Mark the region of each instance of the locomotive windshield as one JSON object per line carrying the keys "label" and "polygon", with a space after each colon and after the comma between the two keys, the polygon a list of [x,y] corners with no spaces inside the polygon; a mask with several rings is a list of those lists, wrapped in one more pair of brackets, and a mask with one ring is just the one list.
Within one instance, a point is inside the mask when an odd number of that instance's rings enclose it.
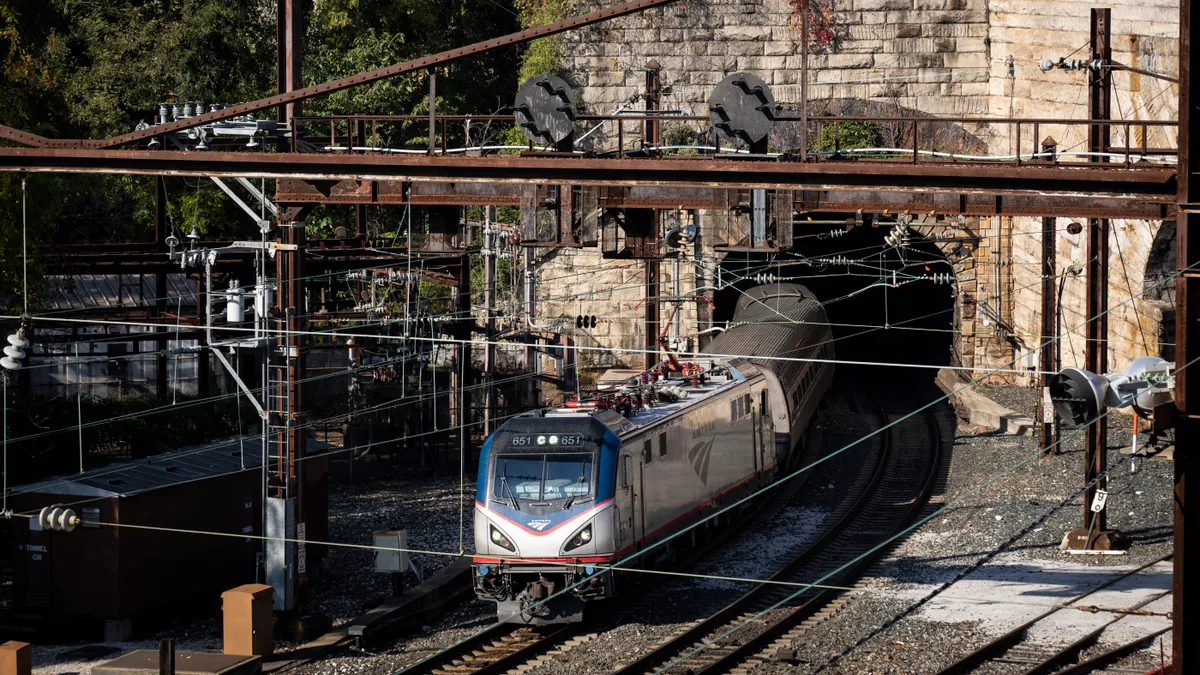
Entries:
{"label": "locomotive windshield", "polygon": [[593,472],[593,455],[588,453],[548,454],[500,454],[495,459],[492,491],[494,499],[515,504],[519,501],[542,501],[567,500],[574,503],[590,498]]}

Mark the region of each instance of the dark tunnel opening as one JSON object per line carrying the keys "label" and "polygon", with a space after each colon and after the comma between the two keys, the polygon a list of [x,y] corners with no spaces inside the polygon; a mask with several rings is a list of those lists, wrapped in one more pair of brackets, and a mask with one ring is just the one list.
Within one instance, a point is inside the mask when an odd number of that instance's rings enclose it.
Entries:
{"label": "dark tunnel opening", "polygon": [[[895,223],[846,229],[833,217],[823,217],[831,223],[824,235],[798,236],[792,252],[776,256],[739,252],[730,252],[721,265],[722,289],[716,293],[713,315],[716,325],[722,326],[731,319],[737,300],[749,288],[771,280],[760,275],[774,275],[781,281],[799,283],[812,290],[825,306],[832,328],[836,359],[853,361],[941,366],[951,365],[955,334],[953,269],[934,243],[912,230],[906,231],[904,246],[892,246],[884,241]],[[904,368],[904,375],[928,382],[936,377],[936,368]],[[877,368],[839,367],[843,375],[874,377],[886,372]],[[841,235],[829,236],[830,231],[843,231]]]}

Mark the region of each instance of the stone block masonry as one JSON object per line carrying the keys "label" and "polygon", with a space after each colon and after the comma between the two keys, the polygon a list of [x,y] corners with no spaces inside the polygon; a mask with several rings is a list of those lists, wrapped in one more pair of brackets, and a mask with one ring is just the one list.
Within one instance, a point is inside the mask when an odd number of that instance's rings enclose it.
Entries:
{"label": "stone block masonry", "polygon": [[[628,103],[638,93],[643,64],[654,58],[661,64],[661,80],[671,88],[662,106],[706,115],[706,102],[713,83],[738,70],[753,71],[774,87],[777,100],[795,103],[798,84],[800,34],[792,24],[793,6],[785,0],[709,0],[678,4],[566,34],[564,67],[584,87],[583,100],[591,110],[608,112]],[[986,82],[987,16],[983,0],[852,0],[836,3],[839,25],[834,43],[817,48],[811,60],[814,82],[812,98],[818,101],[883,95],[881,86],[872,94],[862,90],[861,81],[902,82],[928,68],[970,71],[964,82]],[[636,75],[634,80],[597,82],[596,75],[620,70]],[[936,105],[943,111],[985,110],[979,104],[942,102]],[[610,62],[598,68],[592,53],[608,54]],[[602,2],[587,0],[576,11],[598,8]]]}
{"label": "stone block masonry", "polygon": [[[810,111],[839,110],[849,101],[866,102],[879,110],[934,116],[977,116],[1087,119],[1087,93],[1083,72],[1040,71],[1040,59],[1087,58],[1090,3],[1056,0],[835,0],[836,37],[832,44],[814,45],[810,57]],[[800,100],[801,45],[788,0],[692,0],[565,34],[563,63],[590,112],[642,109],[643,67],[651,58],[660,62],[664,109],[705,116],[710,88],[728,74],[747,69],[767,81],[781,107],[796,109]],[[1041,342],[1041,220],[1032,218],[970,219],[961,239],[939,242],[957,275],[955,363],[983,370],[1023,363],[1023,350],[1036,350]],[[1161,283],[1172,271],[1173,223],[1114,221],[1110,270],[1110,363],[1116,368],[1143,354],[1173,355],[1172,291]],[[562,301],[547,296],[539,312],[575,316],[577,304],[610,319],[587,338],[610,348],[641,349],[645,342],[641,310],[643,267],[630,261],[601,261],[598,252],[564,253],[548,264],[543,274],[596,265],[605,272],[582,278]],[[1178,57],[1178,12],[1171,0],[1118,0],[1112,3],[1114,60],[1140,68],[1174,75]],[[1130,120],[1175,120],[1178,88],[1164,81],[1127,72],[1115,72],[1113,116]],[[1064,364],[1082,365],[1085,279],[1071,276],[1063,285]],[[964,136],[995,155],[1017,151],[1011,125],[963,125]],[[1174,130],[1131,126],[1128,140],[1120,128],[1113,130],[1113,145],[1162,147],[1175,144]],[[1072,263],[1083,264],[1085,235],[1067,235],[1068,219],[1059,219],[1057,272]],[[1086,126],[1041,125],[1039,136],[1054,136],[1061,152],[1085,150]],[[595,148],[614,149],[616,128],[603,128],[588,138]],[[685,313],[684,333],[697,330],[695,303]],[[1021,152],[1032,152],[1040,140],[1024,129]],[[601,0],[579,0],[575,13],[607,4]],[[605,357],[615,363],[639,363],[616,350]],[[1036,377],[1008,374],[995,379],[1031,383]],[[626,123],[626,143],[636,143],[637,124]],[[663,282],[669,283],[670,265],[663,265]],[[991,316],[999,316],[1004,327],[1000,332]],[[563,294],[561,286],[541,292]]]}

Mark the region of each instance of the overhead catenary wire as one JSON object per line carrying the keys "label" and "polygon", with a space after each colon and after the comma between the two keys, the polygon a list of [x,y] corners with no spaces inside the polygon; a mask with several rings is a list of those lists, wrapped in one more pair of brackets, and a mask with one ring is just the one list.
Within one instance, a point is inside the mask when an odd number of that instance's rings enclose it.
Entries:
{"label": "overhead catenary wire", "polygon": [[[1038,448],[999,473],[990,477],[982,483],[974,486],[942,505],[926,516],[919,517],[915,521],[858,556],[835,569],[823,575],[813,583],[821,584],[871,555],[883,549],[899,539],[943,513],[948,509],[1022,467],[1042,457],[1047,452],[1061,444],[1068,438],[1079,436],[1087,429],[1112,413],[1112,409],[1108,409],[1045,448]],[[744,619],[736,626],[666,664],[654,672],[661,673],[708,648],[708,644],[713,643],[734,633],[795,599],[801,591],[797,591],[753,615]],[[1171,377],[1175,376],[1189,366],[1200,360],[1199,356],[1171,372]],[[928,409],[933,403],[922,407],[918,412]],[[910,413],[900,419],[908,419],[914,413]]]}
{"label": "overhead catenary wire", "polygon": [[[658,541],[646,548],[635,552],[621,561],[626,563],[678,537],[732,509],[736,508],[749,500],[756,498],[778,487],[786,482],[858,444],[887,430],[914,416],[922,413],[931,407],[947,400],[958,392],[971,388],[994,374],[999,369],[990,369],[982,375],[970,381],[941,397],[886,424],[838,450],[832,452],[764,487],[754,491],[730,504],[718,509],[694,523]],[[596,574],[590,574],[539,601],[535,602],[533,606],[539,606],[560,595],[570,591],[596,577]],[[1017,468],[1041,456],[1044,450],[1040,450],[1012,467],[1002,475],[1006,475]],[[1056,447],[1066,439],[1079,434],[1086,427],[1082,427],[1072,434],[1062,435],[1052,446]],[[1098,320],[1101,316],[1110,312],[1115,308],[1109,307],[1096,316],[1088,318],[1087,322]],[[473,635],[443,650],[439,654],[456,647],[475,636]],[[1039,347],[1043,349],[1060,337],[1050,337]],[[936,512],[939,512],[968,495],[963,495],[944,506]],[[418,666],[432,656],[398,672],[405,672]],[[869,554],[887,544],[881,544],[863,555]],[[907,528],[895,536],[905,535],[912,528]],[[516,616],[515,612],[512,616],[501,618],[500,622],[506,621]],[[1096,419],[1098,419],[1111,413],[1110,409]],[[1177,271],[1176,275],[1182,274],[1187,269]],[[842,569],[856,561],[853,561],[838,569]],[[827,579],[831,574],[827,574],[820,581]],[[1186,269],[1194,267],[1199,263],[1194,263]],[[927,518],[919,521],[919,523],[927,522]],[[895,537],[888,540],[894,541]]]}
{"label": "overhead catenary wire", "polygon": [[[124,334],[122,335],[105,335],[91,342],[122,341],[127,341],[132,338],[132,334]],[[456,316],[460,314],[471,314],[470,310],[462,310],[457,312],[435,315],[442,320],[451,320],[458,319],[465,320],[469,318],[468,316]],[[554,301],[580,298],[590,293],[577,293],[572,295],[562,296],[551,296],[548,298],[544,298],[544,301]],[[585,271],[572,274],[552,277],[543,281],[560,280],[566,278],[589,273]],[[119,358],[136,358],[154,353],[155,352],[142,352],[135,354],[129,354]],[[108,361],[113,359],[114,357],[108,355],[94,359],[97,361]],[[641,284],[622,287],[608,290],[617,290],[621,288],[639,288]],[[440,296],[432,299],[450,299],[452,295]],[[314,275],[308,278],[321,278],[329,275],[322,274]],[[31,367],[51,367],[55,364],[49,364],[49,363]],[[182,313],[177,311],[177,326],[182,317]],[[749,278],[749,269],[746,274],[739,277],[743,280]],[[117,325],[127,326],[130,322],[117,322]],[[873,250],[878,247],[867,247],[859,250]],[[765,269],[773,263],[768,262],[761,267]],[[604,263],[600,263],[590,267],[602,267]],[[181,304],[182,296],[170,296],[176,297]],[[850,252],[855,249],[851,249],[843,252],[844,253]],[[374,267],[362,269],[372,269],[380,266],[372,266]],[[306,316],[314,316],[312,312]],[[189,297],[196,297],[194,293]],[[79,311],[77,310],[67,310],[70,311]],[[173,351],[169,353],[177,353]]]}
{"label": "overhead catenary wire", "polygon": [[[307,280],[345,276],[358,272],[365,272],[375,269],[401,266],[399,262],[392,263],[379,263],[365,267],[350,270],[337,274],[322,273],[310,275],[301,278]],[[574,277],[588,275],[590,269],[605,267],[611,269],[615,266],[610,263],[606,265],[606,260],[593,265],[587,266],[582,270],[571,273],[546,277],[544,281],[559,281]],[[83,307],[43,312],[32,316],[42,318],[73,312],[89,311],[89,307]],[[545,301],[551,301],[568,300],[582,297],[589,294],[585,292],[544,298]],[[167,299],[177,299],[180,305],[184,297],[198,299],[203,292],[198,293],[193,291],[180,295],[167,295]],[[876,250],[883,245],[853,249],[849,249],[828,254],[829,255],[845,255],[855,250]],[[128,337],[105,335],[94,342],[128,340]],[[134,305],[143,304],[160,299],[158,298],[143,299],[139,300],[130,300]],[[431,300],[449,300],[454,295],[446,295],[427,298]],[[997,238],[1002,235],[974,235],[973,238]],[[124,301],[119,301],[114,305],[107,306],[125,306],[130,304]],[[448,254],[434,254],[433,257],[458,257]],[[1011,236],[1033,235],[1039,233],[1016,233]],[[943,263],[943,259],[931,258],[929,262]],[[609,290],[618,290],[622,288],[632,288],[636,286],[627,286]],[[472,295],[483,292],[482,288],[478,291],[472,291]],[[866,257],[856,261],[860,263],[865,263]],[[796,262],[808,262],[801,256],[797,256],[802,258]],[[621,269],[627,266],[618,264]],[[630,264],[636,266],[636,261]],[[183,316],[179,313],[179,320]],[[313,316],[314,312],[307,315]]]}
{"label": "overhead catenary wire", "polygon": [[[409,404],[435,400],[443,395],[435,393],[425,393],[410,397],[391,400],[368,407],[315,420],[310,420],[298,426],[300,429],[311,428],[323,423],[342,420],[351,415],[363,415]],[[389,443],[439,434],[447,429],[435,429],[428,432],[385,439],[357,446],[352,449],[359,450]],[[536,378],[536,374],[526,373],[496,380],[496,385]],[[75,482],[77,478],[68,477],[53,481],[35,484],[38,489]],[[117,466],[109,469],[103,469],[93,472],[91,476],[103,476],[122,471],[125,467]],[[206,452],[208,448],[202,447],[194,450],[172,454],[175,459]],[[318,456],[324,457],[349,451],[349,448],[325,453]],[[483,388],[487,385],[482,383],[465,387],[470,390]],[[344,376],[347,371],[339,371],[322,377]],[[13,490],[10,494],[24,494],[33,490]],[[298,462],[314,458],[318,455],[297,458]],[[43,432],[44,436],[71,428],[70,427],[49,432]],[[365,368],[374,368],[384,364],[374,364]],[[222,398],[232,397],[236,394],[226,394]],[[501,419],[518,415],[524,413],[516,413]],[[107,420],[93,424],[104,424]],[[481,423],[473,421],[472,425]]]}
{"label": "overhead catenary wire", "polygon": [[[447,431],[456,429],[462,432],[466,427],[483,425],[482,419],[462,424],[457,427],[438,429],[372,442],[352,447],[333,450],[317,455],[313,455],[297,458],[296,463],[312,459],[325,458],[341,454],[365,449],[389,443],[442,435]],[[194,478],[172,484],[172,488],[209,479],[222,477],[239,473],[241,469],[233,471]],[[65,478],[39,485],[43,487],[50,487],[78,481],[74,478]],[[75,506],[105,499],[105,497],[91,497],[67,504],[64,506]],[[115,467],[111,469],[94,472],[93,476],[111,475],[122,471],[125,467]],[[411,550],[407,552],[456,556],[462,553]],[[179,458],[205,452],[204,447],[189,452],[177,453],[172,457]],[[494,418],[498,420],[505,420],[525,414],[524,411]],[[307,540],[312,544],[337,545],[333,543]],[[37,514],[31,513],[18,514],[20,517],[33,517]],[[268,467],[269,460],[264,459],[262,467]],[[12,494],[23,494],[29,491],[19,491]],[[386,550],[407,550],[405,549],[382,549]],[[262,451],[267,452],[265,443]],[[240,536],[234,533],[230,536]],[[10,511],[9,516],[13,515]]]}
{"label": "overhead catenary wire", "polygon": [[[734,508],[746,500],[753,498],[778,486],[805,471],[809,470],[814,466],[831,458],[843,452],[849,448],[894,426],[913,416],[922,412],[932,406],[942,402],[954,393],[971,387],[987,378],[992,373],[985,373],[984,375],[972,381],[965,384],[954,392],[941,397],[918,409],[889,423],[840,449],[829,454],[824,457],[817,460],[809,466],[800,469],[777,482],[763,488],[737,502],[717,511],[709,516],[692,525],[685,528],[680,532],[672,535],[644,550],[636,553],[630,556],[624,562],[631,560],[654,548],[699,525],[731,508]],[[1068,438],[1079,434],[1087,425],[1083,426],[1073,434],[1067,434],[1060,438],[1054,445],[1060,444]],[[1004,475],[1014,470],[1028,461],[1027,459],[1022,462],[1009,469]],[[563,592],[569,591],[572,586],[550,596],[554,597]],[[1098,420],[1112,412],[1107,410],[1104,414],[1096,418]],[[1048,344],[1059,338],[1050,338],[1045,342]],[[1111,312],[1113,308],[1109,307],[1104,313]],[[1040,456],[1042,450],[1040,450],[1033,456]],[[1099,317],[1091,317],[1088,321],[1096,320]],[[237,533],[229,536],[239,536]],[[443,552],[442,555],[452,555]],[[1181,273],[1186,270],[1182,270],[1176,274]],[[943,510],[950,505],[948,503]],[[205,534],[202,532],[196,532],[200,534]],[[1183,369],[1179,368],[1176,372]],[[1000,478],[997,475],[996,479]]]}
{"label": "overhead catenary wire", "polygon": [[[1065,497],[1057,504],[1032,521],[1011,537],[983,555],[973,563],[965,567],[892,619],[880,625],[831,658],[825,665],[818,668],[815,672],[821,672],[825,667],[885,630],[905,616],[937,597],[961,601],[971,601],[973,597],[952,595],[944,592],[955,584],[989,563],[1006,550],[1066,507],[1076,505],[1075,501],[1091,487],[1114,476],[1111,467]],[[1037,603],[1004,598],[1001,603],[1049,607],[1060,607],[1060,603]],[[984,602],[998,602],[991,598],[978,598]]]}
{"label": "overhead catenary wire", "polygon": [[29,288],[28,281],[28,258],[27,235],[27,216],[26,203],[27,199],[26,188],[26,179],[23,175],[21,179],[22,203],[22,267],[23,283],[22,287],[23,297],[22,313],[27,314],[30,312],[28,293]]}
{"label": "overhead catenary wire", "polygon": [[[864,361],[824,358],[778,357],[774,360],[835,364],[840,365],[896,367],[969,371],[980,370],[974,367],[931,364],[920,364],[880,361]],[[358,337],[388,340],[423,342],[438,342],[479,345],[506,345],[515,344],[507,341],[414,336],[409,337],[347,332],[339,330],[339,335],[346,337]],[[575,344],[577,345],[561,345],[561,349],[594,352],[618,352],[630,354],[658,354],[660,350],[618,347],[591,347]],[[323,335],[328,333],[311,331],[278,329],[267,329],[269,333],[284,335]],[[122,322],[88,319],[70,319],[69,321],[88,324],[109,324],[158,325],[133,322]],[[743,354],[723,354],[714,353],[706,355],[715,358],[767,358]],[[1042,371],[1003,368],[995,371],[999,373],[1040,374]],[[213,326],[214,331],[221,331],[225,327]],[[12,318],[0,315],[0,319]]]}
{"label": "overhead catenary wire", "polygon": [[[31,438],[56,433],[53,431],[48,432],[44,432],[40,434],[23,437],[18,440],[28,440]],[[906,327],[899,324],[905,323],[907,322],[898,322],[898,323],[893,326],[900,329],[921,329],[918,327]],[[154,412],[153,411],[145,411],[137,413],[132,413],[125,417],[136,416]],[[893,325],[881,326],[871,326],[863,325],[864,328],[892,328]],[[436,342],[443,342],[448,341],[444,338],[430,338]],[[212,397],[214,400],[227,397],[227,395],[225,396]],[[827,301],[831,303],[843,298],[838,298]],[[107,357],[100,359],[95,360],[111,360],[111,357]],[[1033,371],[1022,370],[1017,372],[1029,373]],[[887,364],[890,365],[915,365],[913,364]],[[1067,330],[1068,339],[1070,339],[1070,329]],[[129,355],[129,358],[133,358],[139,355]],[[338,376],[338,373],[333,373],[329,376]],[[597,349],[603,351],[604,347],[597,347]],[[82,434],[82,425],[80,425],[79,430]],[[975,370],[971,368],[962,368],[966,370]],[[100,423],[108,421],[116,421],[114,420],[107,420]],[[494,344],[504,344],[499,342],[498,342]],[[743,275],[744,278],[749,275]],[[844,362],[848,364],[853,362]],[[931,329],[935,331],[939,329]],[[240,413],[240,408],[238,412]]]}
{"label": "overhead catenary wire", "polygon": [[[1076,435],[1078,435],[1078,432],[1076,432]],[[1065,440],[1067,439],[1065,438],[1062,439]],[[967,385],[970,386],[970,384]],[[1104,414],[1109,414],[1107,413],[1106,413]],[[1060,441],[1061,443],[1062,441],[1062,440]],[[946,505],[949,506],[949,504]],[[899,423],[899,420],[898,421]]]}
{"label": "overhead catenary wire", "polygon": [[[313,428],[323,423],[334,422],[356,414],[367,414],[407,404],[417,403],[431,399],[436,400],[441,396],[435,391],[432,395],[422,394],[415,397],[404,397],[370,407],[336,415],[318,420],[309,420],[300,428]],[[301,381],[312,381],[343,376],[349,373],[356,373],[366,370],[376,369],[397,363],[401,359],[395,358],[387,361],[363,365],[346,370],[339,370],[324,374],[306,378]],[[101,426],[108,423],[170,410],[171,406],[165,406],[88,423],[87,427]],[[240,388],[233,392],[195,401],[190,401],[184,405],[193,406],[230,398],[240,399]],[[41,432],[14,439],[16,441],[25,441],[49,436],[70,429],[65,427],[60,429]],[[849,339],[885,327],[881,326],[872,326],[865,330],[850,335],[833,338],[826,342],[830,343],[845,339]],[[80,412],[80,420],[76,428],[80,435],[80,473],[83,473],[82,433],[84,426]],[[495,381],[497,385],[512,381],[536,377],[536,374],[524,374]],[[898,322],[897,326],[910,321],[916,321],[953,310],[942,310],[925,316],[915,317]],[[485,383],[462,387],[462,392],[485,388]],[[239,429],[242,409],[238,405]],[[239,434],[239,443],[243,438]],[[791,351],[799,351],[805,347]]]}

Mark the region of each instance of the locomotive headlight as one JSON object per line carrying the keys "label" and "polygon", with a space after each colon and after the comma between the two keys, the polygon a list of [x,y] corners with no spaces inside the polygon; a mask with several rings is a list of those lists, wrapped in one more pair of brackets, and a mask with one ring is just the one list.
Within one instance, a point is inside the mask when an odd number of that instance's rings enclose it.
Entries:
{"label": "locomotive headlight", "polygon": [[515,546],[509,539],[509,538],[493,525],[489,525],[491,541],[502,548],[510,551],[515,552]]}
{"label": "locomotive headlight", "polygon": [[590,522],[584,527],[573,535],[564,546],[564,553],[581,547],[590,542],[593,536],[592,525]]}

